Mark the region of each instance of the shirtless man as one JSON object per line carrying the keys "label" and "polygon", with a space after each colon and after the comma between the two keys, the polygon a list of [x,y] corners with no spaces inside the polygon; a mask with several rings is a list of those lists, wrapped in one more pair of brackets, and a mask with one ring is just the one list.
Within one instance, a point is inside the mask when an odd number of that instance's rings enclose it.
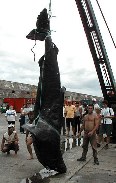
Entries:
{"label": "shirtless man", "polygon": [[93,113],[93,106],[94,105],[90,104],[88,106],[88,114],[84,116],[83,123],[81,127],[80,132],[78,134],[78,139],[81,135],[81,133],[84,129],[83,147],[83,151],[82,156],[79,160],[78,158],[77,161],[86,161],[86,156],[88,151],[88,147],[89,141],[92,147],[94,160],[94,164],[95,164],[99,165],[99,162],[97,156],[97,146],[96,135],[96,131],[98,128],[99,124],[99,120],[96,114]]}

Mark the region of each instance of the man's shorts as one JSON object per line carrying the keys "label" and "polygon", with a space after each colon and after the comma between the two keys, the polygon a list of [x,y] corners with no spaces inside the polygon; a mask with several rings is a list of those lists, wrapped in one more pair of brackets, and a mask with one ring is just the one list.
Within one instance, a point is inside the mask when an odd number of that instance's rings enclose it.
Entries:
{"label": "man's shorts", "polygon": [[71,122],[71,126],[74,127],[75,127],[75,123],[74,118],[66,118],[66,125],[69,129],[70,128],[70,124]]}
{"label": "man's shorts", "polygon": [[101,124],[99,130],[99,135],[107,134],[105,135],[110,136],[111,136],[112,130],[112,124]]}
{"label": "man's shorts", "polygon": [[11,150],[18,151],[19,149],[19,145],[14,143],[10,143],[12,144],[5,144],[6,148],[6,152],[10,151]]}
{"label": "man's shorts", "polygon": [[15,121],[8,121],[8,125],[12,124],[15,125]]}

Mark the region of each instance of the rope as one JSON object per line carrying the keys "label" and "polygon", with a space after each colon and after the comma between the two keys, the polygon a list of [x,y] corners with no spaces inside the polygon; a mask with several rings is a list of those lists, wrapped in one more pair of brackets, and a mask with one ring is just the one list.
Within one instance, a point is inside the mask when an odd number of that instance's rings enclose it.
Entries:
{"label": "rope", "polygon": [[36,45],[36,29],[35,32],[34,36],[35,44],[34,45],[31,49],[31,50],[34,55],[34,62],[35,60],[35,52],[33,50]]}
{"label": "rope", "polygon": [[31,49],[31,50],[34,55],[34,62],[35,60],[35,52],[33,50],[36,45],[36,41],[35,39],[35,44],[34,45]]}
{"label": "rope", "polygon": [[98,6],[102,16],[107,28],[113,43],[115,48],[116,48],[116,45],[110,30],[107,23],[101,8],[99,3],[98,0],[96,0]]}

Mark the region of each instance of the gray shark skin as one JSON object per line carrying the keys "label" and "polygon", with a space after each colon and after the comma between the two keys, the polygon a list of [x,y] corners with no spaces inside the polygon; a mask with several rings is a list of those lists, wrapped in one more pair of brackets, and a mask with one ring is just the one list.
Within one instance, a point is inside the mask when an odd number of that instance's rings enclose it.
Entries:
{"label": "gray shark skin", "polygon": [[60,173],[65,173],[66,171],[66,167],[64,162],[62,156],[60,148],[60,133],[62,124],[63,114],[63,93],[61,88],[60,77],[59,69],[57,59],[58,49],[54,43],[53,43],[50,35],[49,34],[49,21],[47,11],[45,8],[40,14],[38,17],[36,25],[37,27],[36,31],[32,32],[32,30],[27,36],[27,38],[32,40],[36,37],[37,37],[39,41],[45,40],[45,54],[40,58],[39,62],[40,70],[40,74],[38,86],[35,106],[34,110],[35,120],[35,125],[31,126],[27,125],[27,124],[23,127],[30,131],[32,135],[35,152],[40,163],[45,167],[56,171]]}

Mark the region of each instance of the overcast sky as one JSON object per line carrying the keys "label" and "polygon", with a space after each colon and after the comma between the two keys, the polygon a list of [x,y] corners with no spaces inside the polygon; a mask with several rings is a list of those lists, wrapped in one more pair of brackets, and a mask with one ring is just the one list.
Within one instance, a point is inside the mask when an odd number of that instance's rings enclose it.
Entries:
{"label": "overcast sky", "polygon": [[[33,54],[31,50],[34,44],[34,41],[26,39],[26,35],[33,29],[36,28],[36,23],[37,17],[40,12],[44,8],[48,8],[49,0],[0,0],[0,66],[1,80],[5,80],[9,81],[38,85],[39,72],[38,59],[43,55],[44,51],[44,42],[37,41],[37,44],[34,50],[36,54],[36,59],[34,63]],[[58,61],[60,71],[61,81],[61,85],[66,87],[67,90],[79,93],[94,95],[98,96],[102,96],[102,94],[95,68],[86,38],[76,4],[74,0],[52,0],[52,15],[57,17],[51,19],[52,40],[57,46],[59,48]],[[99,25],[103,38],[113,72],[114,77],[116,78],[116,69],[115,65],[116,55],[116,49],[115,49],[103,20],[96,3],[96,0],[91,0]],[[116,5],[116,0],[99,0],[101,7],[115,41],[116,43],[116,30],[115,21],[116,13],[115,9]]]}

